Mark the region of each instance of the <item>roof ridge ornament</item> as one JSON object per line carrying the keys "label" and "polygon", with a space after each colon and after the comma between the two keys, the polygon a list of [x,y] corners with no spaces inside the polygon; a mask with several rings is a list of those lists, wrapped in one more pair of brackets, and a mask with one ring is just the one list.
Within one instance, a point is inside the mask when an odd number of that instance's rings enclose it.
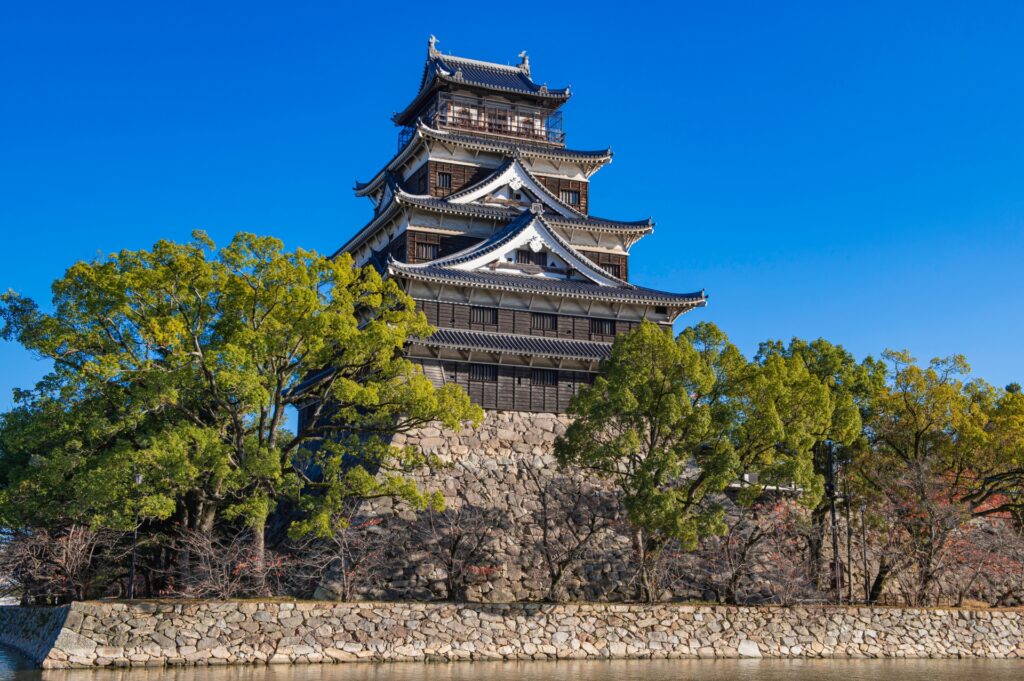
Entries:
{"label": "roof ridge ornament", "polygon": [[436,47],[440,42],[435,35],[431,34],[428,41],[428,57],[433,58],[438,57],[440,54]]}
{"label": "roof ridge ornament", "polygon": [[520,57],[520,62],[518,66],[527,76],[530,76],[530,66],[529,57],[526,50],[524,50],[518,54],[519,59]]}
{"label": "roof ridge ornament", "polygon": [[537,201],[531,202],[530,212],[535,215],[539,215],[543,214],[544,210],[544,203]]}

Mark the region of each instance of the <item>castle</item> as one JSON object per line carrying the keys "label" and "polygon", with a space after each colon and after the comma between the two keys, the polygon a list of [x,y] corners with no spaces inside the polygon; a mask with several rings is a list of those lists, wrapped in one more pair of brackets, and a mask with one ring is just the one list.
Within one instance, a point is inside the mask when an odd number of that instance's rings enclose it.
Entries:
{"label": "castle", "polygon": [[623,222],[590,215],[590,178],[613,158],[610,150],[582,151],[566,148],[561,108],[570,98],[569,88],[553,89],[534,81],[525,51],[517,65],[510,66],[441,54],[432,36],[418,93],[392,120],[400,127],[398,151],[368,182],[356,184],[356,195],[368,197],[374,204],[374,217],[338,250],[350,253],[358,266],[370,264],[399,281],[437,330],[429,339],[409,345],[408,353],[436,383],[456,382],[484,409],[562,413],[579,386],[591,381],[601,360],[609,355],[612,340],[646,319],[670,328],[677,316],[706,303],[705,293],[674,294],[629,283],[629,249],[654,229],[651,219]]}
{"label": "castle", "polygon": [[[455,433],[433,426],[396,436],[392,444],[420,447],[453,466],[416,475],[419,485],[443,492],[448,508],[442,515],[419,516],[385,498],[367,502],[353,525],[363,533],[353,538],[339,574],[321,586],[322,597],[453,599],[497,602],[551,598],[557,593],[588,600],[629,597],[631,539],[598,486],[557,470],[552,444],[570,422],[565,414],[576,391],[593,380],[601,360],[609,356],[614,338],[648,319],[670,331],[676,317],[707,302],[704,292],[677,294],[645,288],[629,282],[629,248],[653,231],[652,220],[620,221],[591,215],[590,178],[613,158],[610,150],[582,151],[567,148],[561,109],[570,97],[569,88],[554,89],[534,81],[526,53],[512,66],[441,54],[431,37],[418,93],[393,120],[400,128],[397,153],[368,181],[355,185],[356,194],[372,200],[374,216],[338,250],[398,281],[437,330],[431,337],[410,342],[405,351],[435,384],[457,383],[486,411],[482,426]],[[556,581],[552,568],[579,547]]]}

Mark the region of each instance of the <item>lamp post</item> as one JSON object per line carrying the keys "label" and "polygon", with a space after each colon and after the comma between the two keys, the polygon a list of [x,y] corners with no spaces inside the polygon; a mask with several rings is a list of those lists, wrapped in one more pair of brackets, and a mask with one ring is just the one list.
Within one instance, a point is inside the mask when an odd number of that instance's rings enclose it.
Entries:
{"label": "lamp post", "polygon": [[837,603],[842,603],[842,586],[841,561],[839,553],[838,522],[836,505],[837,495],[837,463],[835,455],[835,444],[830,439],[824,442],[826,450],[827,460],[826,495],[829,500],[830,508],[833,561],[832,571],[833,575],[833,586]]}
{"label": "lamp post", "polygon": [[134,519],[131,552],[129,578],[127,593],[127,598],[132,601],[135,596],[136,558],[136,554],[139,520],[139,490],[143,480],[142,473],[133,472],[134,494]]}
{"label": "lamp post", "polygon": [[866,535],[865,510],[865,504],[862,500],[859,507],[861,531],[861,543],[862,565],[864,589],[864,602],[869,604],[870,594],[870,586],[868,570],[867,544]]}

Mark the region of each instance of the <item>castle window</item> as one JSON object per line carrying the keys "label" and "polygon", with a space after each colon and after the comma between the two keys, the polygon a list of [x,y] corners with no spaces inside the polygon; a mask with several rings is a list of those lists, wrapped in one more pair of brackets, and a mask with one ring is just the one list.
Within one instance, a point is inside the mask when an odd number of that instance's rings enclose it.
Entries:
{"label": "castle window", "polygon": [[452,177],[451,173],[447,172],[437,172],[437,184],[438,188],[443,189],[451,189],[452,185]]}
{"label": "castle window", "polygon": [[504,113],[491,113],[490,118],[490,130],[494,132],[507,132],[509,128],[509,116]]}
{"label": "castle window", "polygon": [[552,331],[557,330],[557,315],[542,313],[532,313],[531,318],[531,327],[533,330]]}
{"label": "castle window", "polygon": [[480,307],[471,307],[470,312],[470,320],[472,324],[493,325],[497,324],[498,311],[496,308]]}
{"label": "castle window", "polygon": [[617,278],[621,278],[621,272],[620,267],[618,263],[606,263],[601,266],[608,273]]}
{"label": "castle window", "polygon": [[471,364],[469,367],[469,380],[475,382],[497,382],[497,365]]}
{"label": "castle window", "polygon": [[592,318],[590,321],[590,333],[594,335],[601,335],[608,336],[615,335],[616,324],[614,320],[606,319],[596,319]]}
{"label": "castle window", "polygon": [[536,386],[546,386],[544,387],[556,386],[558,382],[557,370],[547,369],[533,369],[531,372],[531,385]]}
{"label": "castle window", "polygon": [[541,266],[545,266],[547,261],[545,252],[537,252],[527,249],[520,249],[516,251],[516,264],[531,264]]}
{"label": "castle window", "polygon": [[580,205],[580,192],[577,190],[566,190],[564,189],[560,191],[559,195],[562,202],[571,205]]}
{"label": "castle window", "polygon": [[439,256],[439,244],[433,243],[421,243],[416,243],[415,255],[418,261],[429,261],[437,259]]}

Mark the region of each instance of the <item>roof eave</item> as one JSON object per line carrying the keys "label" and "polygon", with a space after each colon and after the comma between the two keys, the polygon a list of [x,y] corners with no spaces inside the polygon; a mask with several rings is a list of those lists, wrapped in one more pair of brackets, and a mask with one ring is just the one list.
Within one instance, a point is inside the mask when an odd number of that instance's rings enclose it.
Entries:
{"label": "roof eave", "polygon": [[[708,297],[702,292],[696,296],[687,294],[677,296],[667,295],[662,298],[643,299],[626,295],[618,296],[596,296],[582,292],[576,292],[552,290],[539,293],[542,295],[550,295],[554,297],[562,297],[582,299],[591,299],[599,297],[642,306],[664,306],[674,308],[684,308],[689,309],[706,306]],[[415,270],[405,269],[401,263],[391,261],[388,265],[388,273],[393,276],[455,286],[462,286],[497,290],[516,291],[522,289],[511,284],[506,285],[467,281],[441,277]]]}
{"label": "roof eave", "polygon": [[394,114],[391,119],[398,125],[410,125],[413,121],[415,115],[429,96],[446,85],[480,89],[500,94],[532,98],[545,103],[549,106],[554,104],[554,110],[565,104],[571,97],[570,88],[531,90],[501,86],[462,79],[453,77],[435,70],[430,80],[422,83],[420,90],[411,102],[401,111]]}
{"label": "roof eave", "polygon": [[451,343],[426,339],[418,339],[410,342],[413,342],[433,347],[441,347],[472,352],[480,352],[506,355],[535,356],[549,358],[599,362],[608,358],[603,355],[584,355],[552,352],[537,350],[519,350],[500,348],[474,346],[467,344]]}
{"label": "roof eave", "polygon": [[[598,169],[611,162],[613,155],[611,149],[588,151],[567,150],[563,147],[553,147],[549,150],[538,147],[521,148],[512,140],[500,140],[481,137],[468,144],[458,139],[454,139],[439,130],[418,122],[416,126],[416,131],[402,149],[384,165],[372,179],[364,183],[356,182],[354,188],[355,195],[360,197],[369,196],[379,188],[389,170],[393,170],[396,163],[403,163],[417,143],[427,137],[448,144],[460,145],[468,149],[481,149],[500,154],[509,152],[502,145],[509,146],[526,158],[547,158],[559,160],[568,159],[583,166],[594,168],[587,176],[593,174]],[[460,134],[460,137],[474,137],[467,134]]]}

